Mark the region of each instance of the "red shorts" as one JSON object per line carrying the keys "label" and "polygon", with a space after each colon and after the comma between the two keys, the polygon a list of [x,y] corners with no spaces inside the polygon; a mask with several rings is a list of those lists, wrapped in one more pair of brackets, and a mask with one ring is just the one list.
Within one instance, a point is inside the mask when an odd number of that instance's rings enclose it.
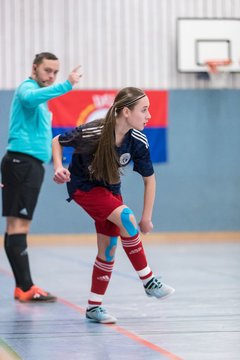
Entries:
{"label": "red shorts", "polygon": [[114,194],[105,188],[103,187],[96,187],[88,191],[82,191],[78,189],[72,196],[73,200],[85,210],[95,221],[96,232],[108,236],[120,236],[120,230],[118,226],[108,220],[107,217],[118,207],[123,205],[123,201],[121,195]]}

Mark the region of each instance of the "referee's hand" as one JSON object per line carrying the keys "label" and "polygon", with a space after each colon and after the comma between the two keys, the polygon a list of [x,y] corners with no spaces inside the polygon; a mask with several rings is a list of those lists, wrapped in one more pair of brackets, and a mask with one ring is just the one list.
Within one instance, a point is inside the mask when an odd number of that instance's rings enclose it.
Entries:
{"label": "referee's hand", "polygon": [[73,86],[77,84],[82,76],[82,75],[79,71],[79,70],[81,66],[80,64],[79,66],[78,66],[72,70],[72,71],[69,75],[68,79],[69,81],[72,85]]}

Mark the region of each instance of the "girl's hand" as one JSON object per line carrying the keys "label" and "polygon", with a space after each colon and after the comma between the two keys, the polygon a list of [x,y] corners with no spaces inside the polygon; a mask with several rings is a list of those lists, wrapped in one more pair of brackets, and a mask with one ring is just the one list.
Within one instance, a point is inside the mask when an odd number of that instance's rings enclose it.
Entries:
{"label": "girl's hand", "polygon": [[151,220],[145,220],[141,219],[140,223],[139,221],[139,225],[140,231],[144,234],[146,234],[150,232],[153,228],[153,224]]}
{"label": "girl's hand", "polygon": [[55,171],[53,180],[58,184],[62,184],[70,181],[70,174],[69,170],[63,167],[59,167],[61,168],[57,168]]}

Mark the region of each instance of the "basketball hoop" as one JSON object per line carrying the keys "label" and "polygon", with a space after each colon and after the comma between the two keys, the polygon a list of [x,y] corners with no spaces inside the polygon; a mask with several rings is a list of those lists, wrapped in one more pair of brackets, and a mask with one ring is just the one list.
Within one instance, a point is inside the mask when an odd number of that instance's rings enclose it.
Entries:
{"label": "basketball hoop", "polygon": [[204,65],[206,65],[208,68],[208,72],[210,80],[211,79],[213,87],[221,87],[219,88],[227,87],[227,79],[229,72],[221,69],[223,68],[221,67],[226,67],[230,65],[233,62],[229,59],[225,60],[210,60],[206,61]]}
{"label": "basketball hoop", "polygon": [[229,59],[227,60],[210,60],[206,61],[205,65],[207,65],[209,70],[209,73],[218,73],[219,71],[219,67],[223,66],[227,66],[231,64],[231,60]]}

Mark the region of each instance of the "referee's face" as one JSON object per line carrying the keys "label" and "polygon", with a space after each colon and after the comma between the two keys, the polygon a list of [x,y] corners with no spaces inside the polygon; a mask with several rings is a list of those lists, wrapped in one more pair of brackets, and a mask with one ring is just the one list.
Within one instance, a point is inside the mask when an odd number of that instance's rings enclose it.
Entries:
{"label": "referee's face", "polygon": [[43,87],[49,86],[53,84],[55,82],[57,75],[59,71],[59,61],[57,60],[53,60],[43,59],[43,61],[39,64],[38,65],[34,64],[33,67],[33,71],[32,78],[37,81],[40,86]]}

